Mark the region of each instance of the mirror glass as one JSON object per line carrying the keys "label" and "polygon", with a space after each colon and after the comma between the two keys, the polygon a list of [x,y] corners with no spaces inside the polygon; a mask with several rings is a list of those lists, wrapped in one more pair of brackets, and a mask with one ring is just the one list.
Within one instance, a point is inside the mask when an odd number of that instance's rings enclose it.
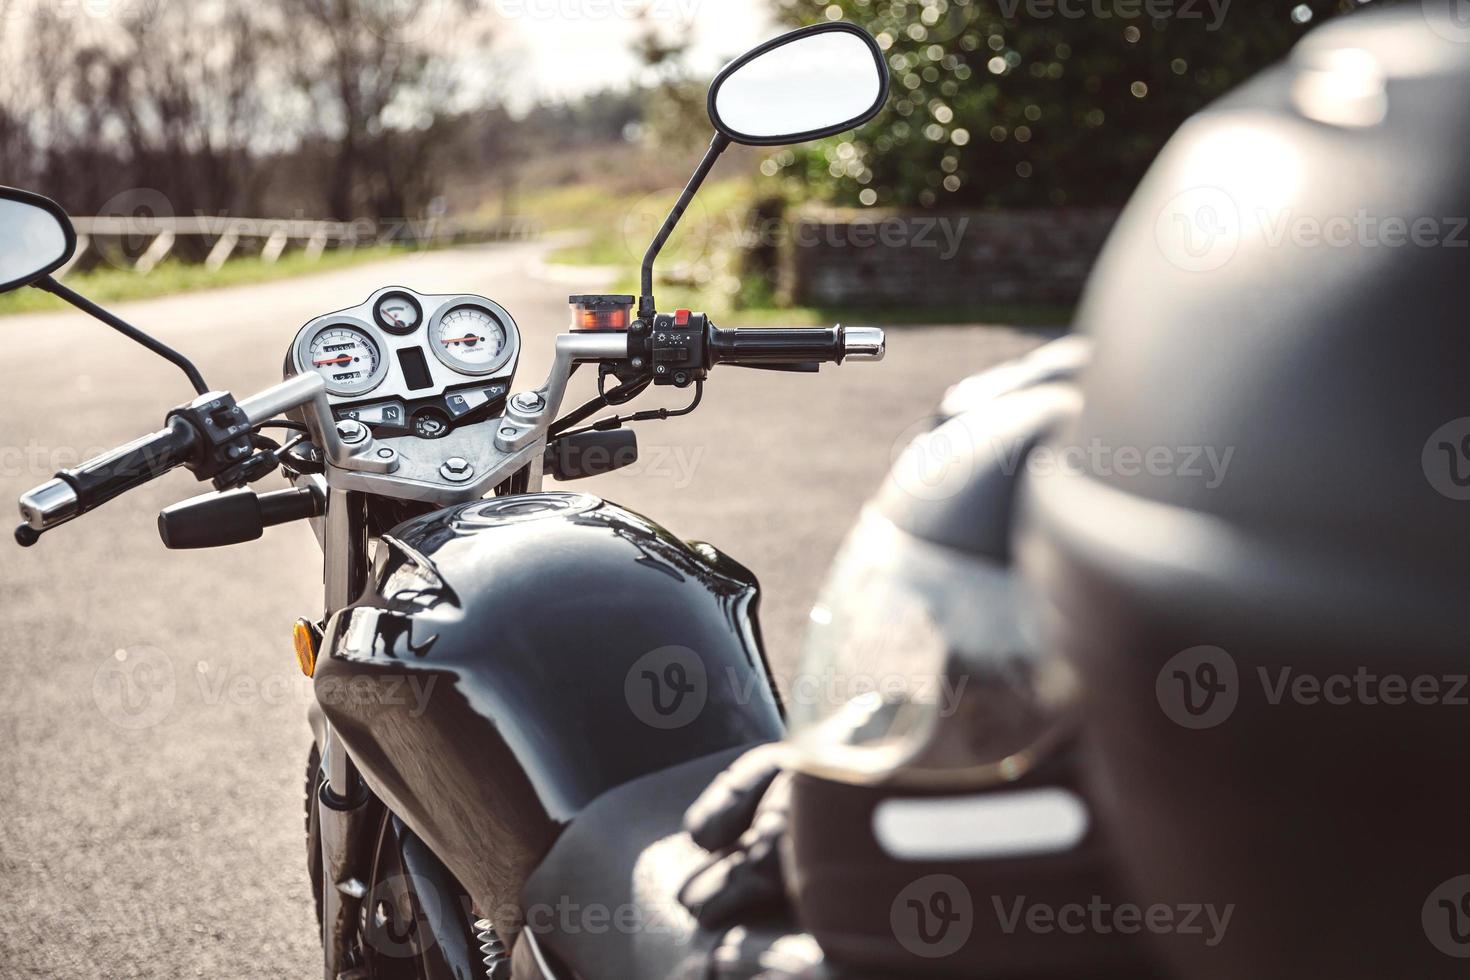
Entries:
{"label": "mirror glass", "polygon": [[64,217],[46,206],[49,202],[23,192],[0,190],[0,292],[18,288],[62,266],[70,258],[75,247],[75,237]]}
{"label": "mirror glass", "polygon": [[830,24],[798,31],[777,40],[734,62],[718,76],[710,95],[710,116],[718,129],[736,142],[755,145],[776,145],[820,138],[856,127],[876,115],[886,99],[888,75],[878,45],[865,31],[848,24]]}

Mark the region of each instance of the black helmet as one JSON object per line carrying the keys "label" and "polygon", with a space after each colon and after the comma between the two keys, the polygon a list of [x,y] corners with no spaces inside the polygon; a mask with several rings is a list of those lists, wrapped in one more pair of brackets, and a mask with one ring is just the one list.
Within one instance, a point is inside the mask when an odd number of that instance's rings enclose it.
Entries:
{"label": "black helmet", "polygon": [[1134,934],[1076,928],[1107,900],[1109,913],[1121,895],[1107,864],[1108,849],[1078,781],[1073,725],[1076,688],[1067,664],[1046,651],[1028,631],[1010,546],[1015,491],[1042,440],[1080,407],[1073,375],[1087,357],[1087,343],[1071,337],[956,386],[941,411],[948,419],[909,446],[848,538],[815,607],[798,678],[788,689],[790,728],[783,755],[791,770],[787,885],[800,921],[834,962],[898,975],[1151,977]]}
{"label": "black helmet", "polygon": [[1087,780],[1140,905],[1231,907],[1225,938],[1211,947],[1174,932],[1158,936],[1172,967],[1184,978],[1465,976],[1470,954],[1470,340],[1465,287],[1470,276],[1470,24],[1457,25],[1445,4],[1419,3],[1349,15],[1310,34],[1284,63],[1192,119],[1172,140],[1127,208],[1092,278],[1079,318],[1096,349],[1083,379],[1084,409],[1057,441],[1091,462],[1027,480],[1020,561],[1050,640],[1078,673]]}

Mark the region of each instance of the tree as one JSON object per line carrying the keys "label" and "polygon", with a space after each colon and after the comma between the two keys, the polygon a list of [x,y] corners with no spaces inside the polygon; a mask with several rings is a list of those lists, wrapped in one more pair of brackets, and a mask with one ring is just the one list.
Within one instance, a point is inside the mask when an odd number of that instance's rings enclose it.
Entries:
{"label": "tree", "polygon": [[332,146],[330,169],[324,174],[323,195],[332,216],[407,217],[420,211],[435,191],[430,160],[439,145],[431,131],[453,103],[464,64],[490,41],[486,18],[473,16],[481,6],[480,0],[454,0],[406,6],[394,0],[278,0],[285,18],[294,82],[310,101],[312,122],[323,128]]}
{"label": "tree", "polygon": [[[762,169],[804,182],[814,194],[838,203],[926,207],[1116,205],[1123,203],[1172,132],[1199,108],[1283,55],[1309,26],[1353,3],[1349,0],[1315,0],[1297,5],[1184,3],[1180,0],[772,0],[779,17],[794,26],[841,18],[864,25],[877,37],[890,65],[894,92],[881,116],[855,134],[775,154]],[[1169,16],[1149,19],[1144,12],[1167,12]]]}

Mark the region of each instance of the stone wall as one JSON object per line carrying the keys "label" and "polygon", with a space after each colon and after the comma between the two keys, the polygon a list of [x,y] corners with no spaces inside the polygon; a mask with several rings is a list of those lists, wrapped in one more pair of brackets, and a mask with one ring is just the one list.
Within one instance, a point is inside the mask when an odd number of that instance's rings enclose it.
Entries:
{"label": "stone wall", "polygon": [[1079,209],[918,213],[858,211],[806,212],[793,216],[788,246],[781,250],[780,282],[783,293],[801,305],[927,308],[956,308],[1010,303],[1069,304],[1076,301],[1087,276],[1118,214],[1116,209]]}

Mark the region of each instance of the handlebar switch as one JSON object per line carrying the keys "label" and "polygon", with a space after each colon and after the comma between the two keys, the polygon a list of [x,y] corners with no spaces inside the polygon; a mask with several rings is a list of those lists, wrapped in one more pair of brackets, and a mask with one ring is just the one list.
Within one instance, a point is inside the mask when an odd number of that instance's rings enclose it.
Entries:
{"label": "handlebar switch", "polygon": [[248,417],[229,392],[210,392],[169,412],[169,419],[182,418],[200,435],[199,456],[190,467],[199,481],[211,479],[248,458],[253,453],[252,430]]}
{"label": "handlebar switch", "polygon": [[674,314],[658,314],[654,318],[648,343],[653,366],[653,378],[656,385],[671,385],[681,389],[708,377],[708,363],[706,355],[706,343],[708,331],[708,317],[681,309]]}

